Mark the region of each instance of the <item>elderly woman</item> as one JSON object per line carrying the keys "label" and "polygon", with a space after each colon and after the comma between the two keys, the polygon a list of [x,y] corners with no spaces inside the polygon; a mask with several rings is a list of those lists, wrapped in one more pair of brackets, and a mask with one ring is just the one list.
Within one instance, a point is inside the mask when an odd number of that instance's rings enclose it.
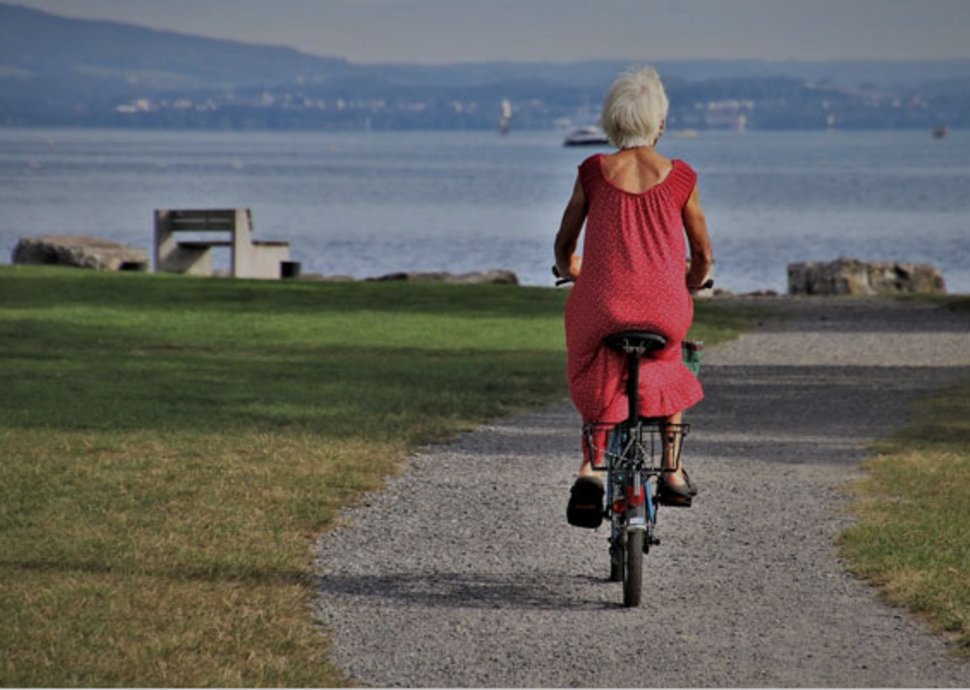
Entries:
{"label": "elderly woman", "polygon": [[[610,155],[596,154],[582,163],[555,242],[556,265],[560,275],[576,279],[564,311],[571,397],[584,422],[618,423],[626,418],[625,367],[623,356],[602,346],[604,337],[623,330],[651,330],[665,335],[669,345],[643,362],[640,380],[640,415],[680,424],[682,412],[704,397],[699,381],[682,363],[681,346],[694,317],[691,291],[700,288],[707,278],[714,259],[696,184],[696,173],[687,163],[662,156],[654,149],[664,129],[669,102],[657,72],[650,67],[622,74],[614,83],[602,107],[602,127],[618,150]],[[689,506],[697,489],[681,467],[674,473],[665,474],[660,489],[660,501],[669,505]],[[602,483],[594,475],[587,455],[573,490],[573,503],[578,496],[602,500]],[[585,222],[584,257],[574,255]],[[673,468],[673,457],[668,442],[663,461]],[[690,247],[689,271],[685,243]]]}

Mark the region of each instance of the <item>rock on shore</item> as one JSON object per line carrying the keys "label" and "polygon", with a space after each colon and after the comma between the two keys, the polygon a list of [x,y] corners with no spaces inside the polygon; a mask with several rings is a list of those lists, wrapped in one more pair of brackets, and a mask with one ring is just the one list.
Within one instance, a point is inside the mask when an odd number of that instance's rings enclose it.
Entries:
{"label": "rock on shore", "polygon": [[935,267],[927,264],[892,262],[866,262],[852,258],[842,257],[832,262],[806,262],[789,264],[787,268],[788,274],[788,290],[790,295],[852,295],[919,294],[941,294],[946,292],[944,279],[941,271]]}
{"label": "rock on shore", "polygon": [[438,282],[464,284],[496,284],[519,285],[518,277],[514,272],[506,270],[490,270],[492,271],[454,274],[446,272],[398,272],[366,279],[371,281]]}
{"label": "rock on shore", "polygon": [[69,266],[100,270],[117,271],[122,270],[147,271],[149,267],[149,258],[145,250],[97,238],[82,236],[51,235],[47,236],[20,238],[12,254],[12,264],[39,264]]}

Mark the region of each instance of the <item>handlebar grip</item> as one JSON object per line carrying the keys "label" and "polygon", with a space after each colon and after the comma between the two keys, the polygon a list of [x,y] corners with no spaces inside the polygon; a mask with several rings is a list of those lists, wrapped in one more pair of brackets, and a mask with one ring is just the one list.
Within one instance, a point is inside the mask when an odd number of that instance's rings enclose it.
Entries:
{"label": "handlebar grip", "polygon": [[[551,266],[552,273],[557,279],[555,284],[558,286],[572,282],[574,282],[574,279],[562,277],[556,265]],[[696,290],[711,289],[714,285],[714,280],[711,277],[700,286],[691,289]]]}
{"label": "handlebar grip", "polygon": [[556,265],[552,265],[552,273],[557,279],[555,282],[556,287],[566,284],[574,282],[574,278],[568,278],[562,277]]}

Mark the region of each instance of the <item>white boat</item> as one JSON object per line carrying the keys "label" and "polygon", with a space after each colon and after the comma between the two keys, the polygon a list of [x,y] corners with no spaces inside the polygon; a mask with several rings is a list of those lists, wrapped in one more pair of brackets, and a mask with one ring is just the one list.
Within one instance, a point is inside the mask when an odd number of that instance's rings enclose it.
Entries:
{"label": "white boat", "polygon": [[605,146],[610,144],[609,140],[607,136],[599,126],[585,126],[574,130],[567,135],[564,141],[564,146]]}
{"label": "white boat", "polygon": [[501,103],[501,111],[499,127],[500,134],[504,135],[508,134],[512,115],[512,109],[511,102],[507,99],[503,99]]}

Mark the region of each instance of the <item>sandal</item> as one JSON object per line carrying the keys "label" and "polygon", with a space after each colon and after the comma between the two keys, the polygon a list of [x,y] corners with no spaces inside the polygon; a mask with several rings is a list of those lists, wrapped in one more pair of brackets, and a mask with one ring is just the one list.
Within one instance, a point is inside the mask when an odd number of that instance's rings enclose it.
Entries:
{"label": "sandal", "polygon": [[697,486],[691,479],[687,471],[682,466],[681,471],[682,475],[686,483],[690,496],[692,497],[697,495],[699,490]]}
{"label": "sandal", "polygon": [[678,485],[671,485],[665,476],[660,479],[657,496],[658,502],[662,505],[676,507],[691,507],[693,498],[697,491],[695,486],[690,483],[685,474],[685,483]]}
{"label": "sandal", "polygon": [[599,527],[603,519],[603,500],[605,492],[604,484],[599,478],[592,476],[581,476],[576,481],[571,489],[571,494],[567,509],[567,520],[570,525],[592,529]]}

